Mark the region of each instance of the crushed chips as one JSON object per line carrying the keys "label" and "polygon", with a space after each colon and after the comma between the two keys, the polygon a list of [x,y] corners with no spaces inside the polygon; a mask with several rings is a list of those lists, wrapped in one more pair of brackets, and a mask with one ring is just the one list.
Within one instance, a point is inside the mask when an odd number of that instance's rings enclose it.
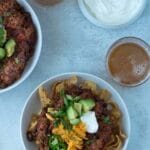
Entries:
{"label": "crushed chips", "polygon": [[45,106],[50,105],[52,101],[51,100],[48,95],[48,92],[46,91],[47,90],[42,87],[40,87],[38,91],[40,100],[42,105],[42,107],[47,107]]}

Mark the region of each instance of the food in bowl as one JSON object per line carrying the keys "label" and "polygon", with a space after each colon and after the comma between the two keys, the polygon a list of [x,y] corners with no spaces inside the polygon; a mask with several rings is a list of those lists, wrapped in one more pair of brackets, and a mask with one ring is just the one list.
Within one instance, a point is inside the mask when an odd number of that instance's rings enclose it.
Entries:
{"label": "food in bowl", "polygon": [[118,0],[111,0],[107,1],[103,0],[78,0],[80,8],[85,17],[91,22],[96,25],[100,27],[107,28],[115,28],[122,27],[134,22],[142,13],[146,5],[146,0]]}
{"label": "food in bowl", "polygon": [[123,129],[121,121],[122,115],[120,110],[116,103],[111,100],[111,94],[108,90],[104,89],[100,89],[94,82],[87,80],[86,81],[80,80],[75,76],[73,77],[53,83],[50,93],[41,86],[38,91],[39,96],[42,106],[41,110],[39,114],[33,114],[32,118],[26,133],[28,140],[37,144],[40,150],[55,150],[57,149],[66,150],[118,150],[122,148],[127,137]]}
{"label": "food in bowl", "polygon": [[140,84],[148,78],[150,74],[150,48],[148,44],[147,44],[143,41],[137,38],[123,38],[119,40],[110,48],[110,49],[107,60],[107,64],[109,72],[115,81],[116,81],[124,85],[126,85],[131,86]]}
{"label": "food in bowl", "polygon": [[14,82],[20,78],[27,64],[27,63],[33,54],[34,52],[35,46],[37,39],[36,34],[36,30],[31,17],[29,13],[25,11],[23,7],[21,7],[19,3],[15,0],[2,0],[4,1],[0,1],[0,89],[3,89],[9,86],[14,83]]}

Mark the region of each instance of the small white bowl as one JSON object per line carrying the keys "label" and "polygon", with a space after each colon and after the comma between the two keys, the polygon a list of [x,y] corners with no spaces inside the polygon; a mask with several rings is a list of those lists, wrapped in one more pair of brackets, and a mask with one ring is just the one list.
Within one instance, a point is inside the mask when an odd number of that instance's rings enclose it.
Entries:
{"label": "small white bowl", "polygon": [[37,40],[33,56],[32,57],[28,62],[22,75],[21,74],[21,78],[19,79],[11,85],[6,88],[2,89],[0,89],[0,93],[3,93],[7,91],[11,90],[20,84],[31,74],[37,63],[40,56],[42,45],[42,33],[40,24],[38,19],[35,13],[29,4],[24,0],[17,0],[17,1],[25,10],[26,11],[29,13],[30,13],[31,16],[36,29],[37,35]]}
{"label": "small white bowl", "polygon": [[127,139],[126,139],[123,147],[122,150],[126,150],[130,136],[130,120],[127,108],[121,97],[115,89],[105,81],[104,80],[93,75],[88,74],[84,73],[73,73],[68,73],[62,74],[52,77],[45,81],[40,84],[31,94],[28,98],[22,112],[21,119],[21,129],[20,127],[21,136],[25,150],[37,150],[37,146],[33,143],[28,141],[26,137],[26,133],[29,123],[31,119],[32,114],[34,114],[38,113],[41,107],[41,105],[38,96],[38,88],[41,86],[43,86],[49,90],[49,87],[55,82],[60,80],[67,79],[72,76],[76,75],[78,77],[82,80],[90,80],[94,82],[100,87],[106,89],[108,89],[112,94],[112,98],[118,105],[122,113],[122,122],[123,128],[127,136]]}
{"label": "small white bowl", "polygon": [[95,25],[99,27],[110,29],[114,29],[122,27],[124,27],[131,24],[137,20],[143,12],[146,5],[147,0],[143,0],[143,5],[142,3],[140,11],[132,18],[132,19],[127,22],[123,24],[115,25],[107,24],[103,22],[98,20],[88,11],[86,6],[85,5],[84,1],[82,0],[78,0],[79,8],[80,6],[81,11],[86,18],[88,20]]}

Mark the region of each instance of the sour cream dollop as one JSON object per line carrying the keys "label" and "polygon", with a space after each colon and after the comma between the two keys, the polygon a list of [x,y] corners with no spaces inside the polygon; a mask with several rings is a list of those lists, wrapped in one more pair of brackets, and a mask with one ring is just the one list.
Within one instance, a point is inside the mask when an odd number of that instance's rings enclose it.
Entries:
{"label": "sour cream dollop", "polygon": [[83,0],[86,6],[88,11],[98,20],[105,24],[110,25],[119,25],[124,24],[135,18],[142,10],[144,6],[145,2],[145,0]]}
{"label": "sour cream dollop", "polygon": [[96,117],[95,112],[90,111],[86,113],[82,116],[81,117],[81,121],[86,124],[88,134],[89,133],[96,133],[97,132],[99,127]]}

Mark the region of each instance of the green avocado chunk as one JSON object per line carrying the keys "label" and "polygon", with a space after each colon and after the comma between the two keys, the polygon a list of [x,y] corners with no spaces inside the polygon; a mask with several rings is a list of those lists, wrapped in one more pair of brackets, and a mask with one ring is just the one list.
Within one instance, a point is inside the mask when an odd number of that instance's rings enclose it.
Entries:
{"label": "green avocado chunk", "polygon": [[0,27],[0,46],[3,46],[6,41],[7,33],[7,32],[4,28]]}
{"label": "green avocado chunk", "polygon": [[4,59],[6,55],[6,53],[5,49],[1,48],[0,49],[0,60]]}
{"label": "green avocado chunk", "polygon": [[8,40],[5,46],[6,51],[7,53],[7,57],[10,57],[14,54],[15,50],[16,43],[15,40],[11,39],[9,40]]}
{"label": "green avocado chunk", "polygon": [[74,103],[74,107],[75,109],[78,113],[80,116],[82,113],[82,104],[78,103]]}
{"label": "green avocado chunk", "polygon": [[95,103],[94,100],[90,99],[86,99],[84,100],[80,100],[79,103],[82,104],[83,110],[84,112],[88,112],[89,111],[95,107]]}
{"label": "green avocado chunk", "polygon": [[77,118],[78,119],[71,119],[70,122],[72,125],[78,125],[76,124],[80,123],[81,120]]}
{"label": "green avocado chunk", "polygon": [[67,116],[69,120],[73,119],[77,119],[76,118],[78,115],[77,111],[71,106],[69,106],[67,110]]}

